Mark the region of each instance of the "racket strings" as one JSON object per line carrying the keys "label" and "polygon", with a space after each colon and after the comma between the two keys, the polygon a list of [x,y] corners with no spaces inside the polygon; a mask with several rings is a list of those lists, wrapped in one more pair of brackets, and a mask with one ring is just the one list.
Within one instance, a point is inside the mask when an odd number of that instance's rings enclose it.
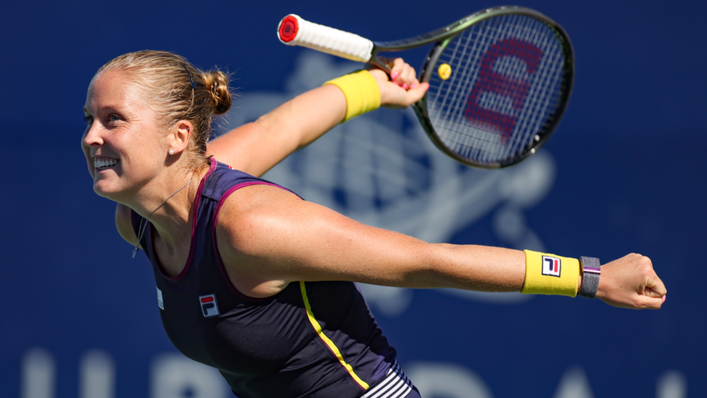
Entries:
{"label": "racket strings", "polygon": [[544,122],[550,115],[547,111],[557,107],[559,97],[555,96],[555,101],[551,102],[554,93],[558,91],[554,89],[560,74],[550,72],[562,70],[563,66],[563,59],[561,51],[548,51],[555,42],[549,40],[556,40],[554,36],[543,35],[538,29],[530,38],[534,42],[539,43],[539,47],[545,50],[546,56],[541,58],[535,78],[535,84],[531,84],[526,100],[527,111],[521,114],[516,123],[520,134],[514,134],[514,140],[507,146],[507,152],[521,149],[534,138],[535,132],[541,131]]}
{"label": "racket strings", "polygon": [[448,43],[440,55],[437,65],[444,63],[450,65],[453,72],[450,79],[442,80],[433,72],[427,96],[430,120],[443,143],[454,153],[475,163],[494,163],[520,155],[531,146],[537,134],[542,133],[547,126],[552,124],[550,119],[560,104],[565,55],[561,44],[554,31],[541,21],[522,15],[506,15],[492,18],[483,22],[473,25]]}
{"label": "racket strings", "polygon": [[[472,29],[454,40],[457,48],[455,52],[462,52],[458,58],[453,54],[447,54],[447,50],[440,56],[440,61],[453,65],[453,70],[459,70],[464,72],[459,78],[458,88],[451,90],[439,90],[452,92],[451,101],[447,103],[446,112],[443,107],[435,119],[438,120],[443,139],[453,152],[465,158],[479,158],[479,152],[488,151],[492,133],[487,138],[479,135],[463,134],[466,127],[464,120],[464,109],[466,105],[466,96],[471,90],[471,86],[479,72],[479,63],[463,63],[468,59],[478,59],[479,48],[489,48],[489,42],[497,41],[498,30],[494,36],[488,35],[474,35]],[[459,51],[458,46],[463,48]]]}
{"label": "racket strings", "polygon": [[[500,132],[496,131],[502,135],[501,143],[506,145],[500,147],[494,144],[499,140],[487,140],[484,153],[486,156],[479,159],[485,161],[494,160],[489,158],[493,153],[495,148],[501,150],[499,156],[503,157],[507,157],[509,151],[515,151],[518,139],[521,138],[521,134],[513,134],[507,131]],[[505,112],[497,106],[499,101],[503,96],[492,96],[492,101],[488,101],[484,104],[482,100],[476,100],[482,108],[491,109],[502,114],[509,114],[515,118],[510,120],[517,122],[518,112]],[[527,32],[520,32],[528,29],[518,21],[519,16],[512,16],[507,26],[511,27],[510,32],[510,37],[522,37],[527,36]],[[505,75],[511,78],[513,82],[520,81],[526,81],[528,76],[525,70],[514,69],[516,70],[506,70]],[[500,58],[496,63],[494,71],[503,74],[504,70],[499,70],[498,64],[503,64],[502,61],[510,58]],[[495,29],[496,34],[492,38],[496,40],[505,33],[503,29]],[[521,72],[526,76],[520,76]],[[518,58],[514,57],[512,59],[518,60]],[[515,127],[514,125],[509,127]]]}

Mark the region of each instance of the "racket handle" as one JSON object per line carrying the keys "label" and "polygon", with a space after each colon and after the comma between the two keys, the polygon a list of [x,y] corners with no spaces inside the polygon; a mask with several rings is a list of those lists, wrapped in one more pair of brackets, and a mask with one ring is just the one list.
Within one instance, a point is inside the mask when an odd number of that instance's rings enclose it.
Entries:
{"label": "racket handle", "polygon": [[278,39],[285,44],[302,46],[333,55],[360,62],[367,62],[371,59],[373,47],[373,42],[360,36],[307,21],[296,15],[290,14],[281,20],[278,26]]}

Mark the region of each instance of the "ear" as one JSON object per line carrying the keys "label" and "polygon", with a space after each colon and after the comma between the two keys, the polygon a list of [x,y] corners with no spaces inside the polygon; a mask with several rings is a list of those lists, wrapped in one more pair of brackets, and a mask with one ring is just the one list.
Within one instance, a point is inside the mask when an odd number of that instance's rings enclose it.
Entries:
{"label": "ear", "polygon": [[179,120],[176,124],[173,130],[170,135],[168,151],[169,150],[169,155],[178,154],[184,151],[188,146],[192,134],[194,130],[193,124],[189,121],[185,120]]}

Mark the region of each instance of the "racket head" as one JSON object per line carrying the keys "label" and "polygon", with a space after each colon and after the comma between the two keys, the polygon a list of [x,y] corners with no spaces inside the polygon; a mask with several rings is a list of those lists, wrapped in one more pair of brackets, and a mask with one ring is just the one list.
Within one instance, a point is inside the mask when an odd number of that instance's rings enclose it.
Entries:
{"label": "racket head", "polygon": [[449,30],[455,33],[436,42],[420,71],[420,81],[430,83],[430,87],[423,99],[413,106],[425,131],[436,146],[446,154],[467,165],[484,168],[500,168],[516,164],[533,154],[550,138],[564,113],[571,94],[574,77],[574,52],[569,38],[561,26],[539,12],[524,7],[506,6],[485,10],[467,17],[449,26]]}

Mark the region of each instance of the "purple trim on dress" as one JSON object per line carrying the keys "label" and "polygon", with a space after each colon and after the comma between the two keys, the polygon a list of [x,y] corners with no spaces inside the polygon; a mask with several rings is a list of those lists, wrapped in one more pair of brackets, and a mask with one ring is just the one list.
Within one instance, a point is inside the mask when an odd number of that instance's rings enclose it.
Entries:
{"label": "purple trim on dress", "polygon": [[164,273],[156,258],[153,241],[152,240],[152,227],[151,222],[148,229],[148,244],[150,245],[154,261],[161,275],[167,279],[174,282],[178,281],[185,277],[191,267],[195,253],[196,239],[196,231],[198,220],[198,210],[205,183],[209,177],[214,172],[217,163],[215,159],[211,158],[211,164],[209,169],[205,175],[201,180],[195,198],[193,210],[192,230],[189,254],[186,262],[180,273],[174,277],[170,277]]}
{"label": "purple trim on dress", "polygon": [[252,181],[235,185],[227,190],[220,199],[214,212],[212,228],[212,236],[213,248],[216,255],[218,266],[225,281],[230,290],[237,296],[242,299],[253,302],[261,302],[271,299],[273,296],[262,298],[257,298],[248,296],[239,291],[233,284],[227,273],[219,251],[216,236],[216,232],[217,218],[221,208],[226,199],[234,192],[242,188],[253,185],[264,185],[273,186],[287,191],[287,189],[272,183],[261,181]]}

